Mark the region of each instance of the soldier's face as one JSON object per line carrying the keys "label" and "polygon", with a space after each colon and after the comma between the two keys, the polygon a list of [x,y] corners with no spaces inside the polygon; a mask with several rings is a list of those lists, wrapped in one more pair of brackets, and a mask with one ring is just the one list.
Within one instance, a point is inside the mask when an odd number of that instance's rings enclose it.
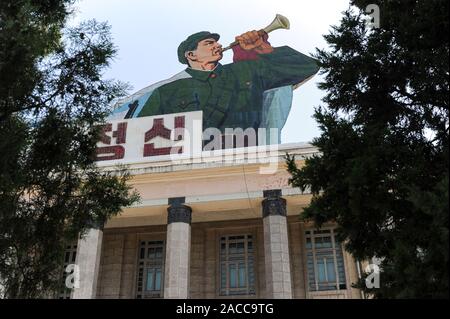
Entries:
{"label": "soldier's face", "polygon": [[193,54],[190,57],[200,63],[207,63],[216,62],[223,58],[222,49],[222,45],[212,38],[208,38],[199,42],[196,50],[189,52]]}

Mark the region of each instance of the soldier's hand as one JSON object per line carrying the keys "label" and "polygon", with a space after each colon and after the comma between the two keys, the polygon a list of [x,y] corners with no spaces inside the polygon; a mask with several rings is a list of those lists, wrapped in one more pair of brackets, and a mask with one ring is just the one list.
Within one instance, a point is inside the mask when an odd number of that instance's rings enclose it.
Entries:
{"label": "soldier's hand", "polygon": [[272,52],[273,50],[272,46],[264,40],[264,34],[259,34],[257,30],[253,30],[236,37],[235,40],[238,41],[241,48],[248,51],[253,50],[260,54],[264,54]]}

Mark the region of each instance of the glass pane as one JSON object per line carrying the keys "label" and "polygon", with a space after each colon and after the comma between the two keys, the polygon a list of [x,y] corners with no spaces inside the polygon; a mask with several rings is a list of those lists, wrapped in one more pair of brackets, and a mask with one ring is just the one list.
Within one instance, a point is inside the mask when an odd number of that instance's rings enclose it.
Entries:
{"label": "glass pane", "polygon": [[140,268],[138,274],[138,292],[142,291],[142,284],[143,270],[144,269]]}
{"label": "glass pane", "polygon": [[248,274],[249,278],[249,288],[253,288],[254,286],[254,274],[253,267],[250,267],[250,264],[249,266]]}
{"label": "glass pane", "polygon": [[[339,275],[339,278],[340,284],[344,284],[346,280],[345,281],[345,277],[344,260],[343,259],[341,246],[337,246],[337,248],[336,253],[337,251],[336,257]],[[344,288],[340,287],[342,288],[340,289],[346,289]]]}
{"label": "glass pane", "polygon": [[343,278],[342,277],[345,273],[344,269],[342,268],[344,267],[338,267],[339,278]]}
{"label": "glass pane", "polygon": [[315,243],[315,248],[322,248],[322,238],[320,237],[318,237],[314,239]]}
{"label": "glass pane", "polygon": [[223,263],[220,268],[221,284],[221,288],[226,288],[226,275],[225,266]]}
{"label": "glass pane", "polygon": [[331,248],[332,246],[332,244],[331,237],[323,237],[322,240],[322,247],[325,248]]}
{"label": "glass pane", "polygon": [[155,258],[155,249],[153,248],[148,248],[148,254],[147,258],[151,259]]}
{"label": "glass pane", "polygon": [[241,288],[246,287],[246,277],[245,272],[246,274],[245,264],[243,263],[239,263],[239,287]]}
{"label": "glass pane", "polygon": [[306,247],[307,249],[311,249],[312,247],[311,239],[309,238],[307,238],[306,241]]}
{"label": "glass pane", "polygon": [[73,252],[72,257],[72,263],[75,263],[76,259],[76,252]]}
{"label": "glass pane", "polygon": [[229,267],[229,272],[230,284],[230,288],[236,288],[237,286],[237,279],[236,268],[234,264],[230,264]]}
{"label": "glass pane", "polygon": [[318,260],[317,264],[318,280],[320,282],[326,282],[325,269],[324,261],[322,260]]}
{"label": "glass pane", "polygon": [[146,289],[148,291],[154,290],[154,280],[153,282],[154,270],[152,269],[148,269],[147,272]]}
{"label": "glass pane", "polygon": [[65,261],[67,264],[70,260],[70,253],[68,250],[65,254]]}
{"label": "glass pane", "polygon": [[237,253],[244,253],[244,243],[237,243]]}
{"label": "glass pane", "polygon": [[314,267],[313,263],[309,263],[307,264],[308,272],[313,274],[314,272]]}
{"label": "glass pane", "polygon": [[156,270],[155,282],[155,286],[154,290],[158,290],[157,291],[161,290],[161,283],[162,279],[161,276],[162,278],[161,270],[159,269]]}
{"label": "glass pane", "polygon": [[344,283],[345,281],[345,272],[343,268],[341,269],[340,267],[339,272],[339,279],[340,283]]}
{"label": "glass pane", "polygon": [[345,273],[343,272],[341,273],[339,273],[339,279],[340,283],[344,283],[346,281],[345,278]]}
{"label": "glass pane", "polygon": [[142,247],[140,250],[140,259],[144,259],[145,257],[145,248]]}
{"label": "glass pane", "polygon": [[312,253],[308,253],[307,256],[307,267],[308,277],[309,283],[311,288],[315,287],[315,279],[314,268],[313,257]]}
{"label": "glass pane", "polygon": [[162,247],[157,247],[156,250],[156,258],[161,258],[162,256]]}
{"label": "glass pane", "polygon": [[236,243],[230,243],[229,246],[229,253],[231,254],[235,254],[236,252]]}
{"label": "glass pane", "polygon": [[327,264],[327,269],[328,281],[331,282],[335,282],[336,280],[336,278],[335,267],[333,259],[330,259],[330,258],[326,260]]}

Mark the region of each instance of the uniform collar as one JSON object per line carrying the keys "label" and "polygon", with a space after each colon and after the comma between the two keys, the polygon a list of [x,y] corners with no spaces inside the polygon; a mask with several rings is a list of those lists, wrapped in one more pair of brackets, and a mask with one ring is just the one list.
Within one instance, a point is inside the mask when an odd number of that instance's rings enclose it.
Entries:
{"label": "uniform collar", "polygon": [[215,68],[214,70],[208,71],[199,70],[190,68],[191,67],[186,68],[186,72],[190,74],[193,78],[203,81],[207,81],[209,78],[214,77],[220,74],[222,70],[222,66],[219,62]]}

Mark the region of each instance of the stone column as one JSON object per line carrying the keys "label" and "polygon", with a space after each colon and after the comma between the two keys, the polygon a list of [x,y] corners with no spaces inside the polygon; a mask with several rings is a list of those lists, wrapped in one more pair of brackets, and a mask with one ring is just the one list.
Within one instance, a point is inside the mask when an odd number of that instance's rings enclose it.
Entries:
{"label": "stone column", "polygon": [[78,246],[76,262],[79,268],[79,288],[75,288],[73,294],[73,299],[96,299],[97,285],[99,274],[100,262],[103,233],[102,228],[91,228],[86,235],[78,240]]}
{"label": "stone column", "polygon": [[190,258],[191,234],[191,219],[192,211],[189,206],[184,205],[185,198],[170,198],[169,200],[167,233],[166,246],[165,271],[164,282],[164,298],[188,299],[189,295]]}
{"label": "stone column", "polygon": [[281,197],[281,190],[264,191],[264,199],[262,203],[263,209],[264,241],[266,282],[267,299],[292,299],[292,290],[289,252],[287,220],[286,219],[286,200]]}

